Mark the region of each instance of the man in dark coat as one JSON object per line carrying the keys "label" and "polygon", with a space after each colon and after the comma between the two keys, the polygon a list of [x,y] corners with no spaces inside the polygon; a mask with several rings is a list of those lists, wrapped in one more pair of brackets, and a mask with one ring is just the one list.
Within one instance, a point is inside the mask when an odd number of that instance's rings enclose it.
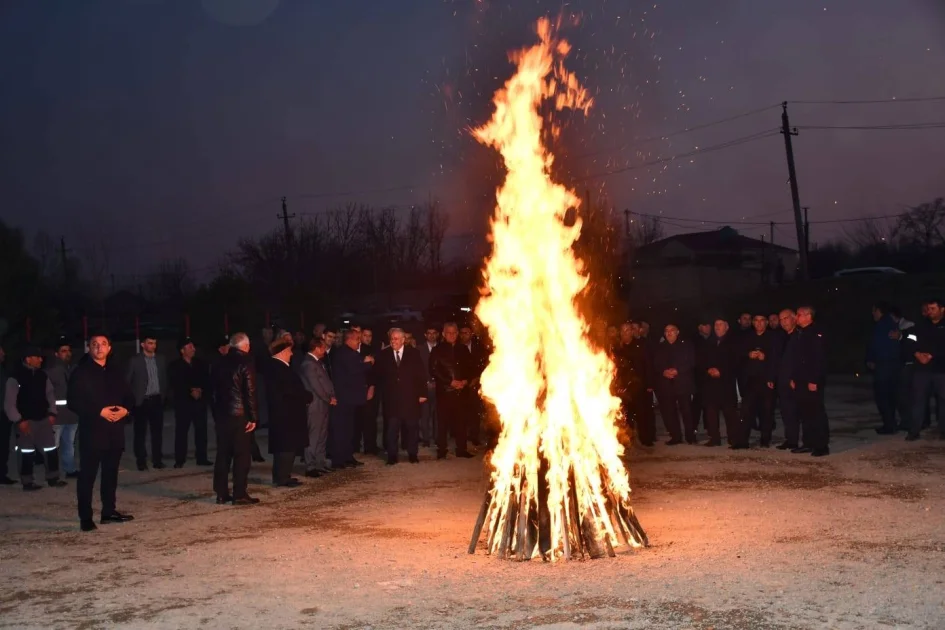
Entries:
{"label": "man in dark coat", "polygon": [[705,446],[721,446],[719,415],[724,414],[728,442],[731,448],[746,448],[738,414],[736,385],[738,340],[731,336],[728,321],[718,317],[714,323],[714,336],[705,349],[704,363],[705,375],[703,399],[706,427],[710,436]]}
{"label": "man in dark coat", "polygon": [[694,338],[695,372],[694,380],[695,384],[695,389],[691,404],[694,423],[697,431],[701,423],[705,429],[704,418],[704,406],[702,400],[702,395],[705,381],[708,377],[705,359],[713,334],[712,317],[702,317],[697,328],[697,334]]}
{"label": "man in dark coat", "polygon": [[809,452],[816,457],[829,455],[829,423],[825,407],[826,363],[826,347],[823,332],[813,321],[814,311],[812,307],[805,306],[797,309],[798,334],[796,352],[796,358],[791,385],[795,392],[798,410],[804,428],[805,446],[793,449],[791,453],[804,453]]}
{"label": "man in dark coat", "polygon": [[174,446],[175,468],[182,468],[187,458],[188,442],[190,427],[194,426],[195,459],[198,466],[212,466],[213,462],[208,459],[207,450],[208,427],[207,422],[208,402],[211,398],[209,369],[206,363],[196,357],[196,350],[193,342],[188,336],[179,341],[178,346],[180,357],[168,365],[167,372],[175,418],[175,442]]}
{"label": "man in dark coat", "polygon": [[651,368],[646,341],[638,324],[626,322],[619,329],[619,344],[613,351],[616,370],[615,388],[617,396],[621,398],[623,411],[628,428],[635,431],[642,445],[652,447],[655,437],[655,419],[653,415],[650,392],[646,391],[653,385],[650,373]]}
{"label": "man in dark coat", "polygon": [[873,372],[873,385],[874,399],[882,421],[881,426],[876,429],[876,433],[889,435],[897,433],[896,409],[897,405],[897,392],[902,370],[902,361],[900,353],[899,328],[889,311],[891,307],[886,302],[878,302],[871,307],[874,324],[866,355],[866,367]]}
{"label": "man in dark coat", "polygon": [[404,435],[405,448],[411,463],[418,463],[418,436],[421,405],[426,402],[426,375],[423,370],[423,364],[418,350],[405,345],[405,335],[403,329],[395,328],[390,331],[390,346],[378,354],[375,371],[386,428],[385,443],[387,454],[387,465],[395,465],[398,460],[398,444],[400,436]]}
{"label": "man in dark coat", "polygon": [[[213,482],[218,505],[231,501],[236,505],[251,505],[260,501],[247,494],[248,473],[250,468],[251,436],[257,425],[258,409],[256,394],[256,370],[254,358],[250,354],[250,342],[246,333],[238,332],[231,336],[229,341],[230,347],[214,375],[214,397],[216,412],[215,423],[217,451]],[[233,475],[233,495],[229,494],[229,478],[231,466]]]}
{"label": "man in dark coat", "polygon": [[741,443],[748,444],[752,427],[757,423],[761,434],[760,445],[765,448],[769,447],[774,423],[774,401],[779,349],[778,333],[770,330],[767,315],[757,314],[752,319],[753,332],[743,337],[740,349],[739,367],[744,387],[742,391],[742,427],[745,432]]}
{"label": "man in dark coat", "polygon": [[[696,429],[692,415],[691,400],[695,388],[694,381],[694,353],[692,345],[684,339],[680,339],[680,330],[674,323],[664,327],[663,341],[655,345],[653,361],[653,379],[662,417],[671,439],[665,443],[670,446],[682,443],[683,439],[693,445],[696,441]],[[680,417],[683,423],[680,427]]]}
{"label": "man in dark coat", "polygon": [[420,433],[420,441],[421,445],[428,447],[435,441],[436,414],[435,405],[435,382],[429,375],[430,356],[439,339],[439,332],[435,326],[427,325],[424,334],[424,340],[417,345],[423,365],[427,381],[427,402],[421,406]]}
{"label": "man in dark coat", "polygon": [[290,476],[297,452],[303,452],[309,443],[307,416],[307,407],[313,400],[313,395],[305,387],[297,372],[290,367],[293,351],[293,338],[287,334],[272,342],[270,349],[272,356],[266,367],[266,379],[268,390],[269,420],[269,451],[273,456],[272,480],[276,487],[294,487],[300,485],[299,480]]}
{"label": "man in dark coat", "polygon": [[357,409],[363,406],[368,400],[368,376],[374,362],[374,356],[362,356],[358,350],[360,343],[360,332],[356,330],[347,330],[344,336],[344,343],[331,352],[331,371],[337,404],[332,408],[329,423],[330,456],[333,470],[364,465],[354,457],[353,442]]}
{"label": "man in dark coat", "polygon": [[467,440],[474,446],[480,446],[480,429],[482,422],[483,403],[480,392],[480,379],[489,359],[488,352],[480,340],[474,336],[472,324],[464,323],[460,326],[459,335],[459,343],[469,351],[470,357],[470,380],[469,385],[463,392],[465,399],[463,407],[467,415]]}
{"label": "man in dark coat", "polygon": [[93,334],[89,339],[89,352],[85,360],[80,361],[70,376],[67,399],[68,408],[77,414],[81,466],[77,483],[78,512],[82,531],[96,530],[92,509],[92,494],[96,478],[101,467],[101,524],[133,520],[131,515],[116,511],[116,494],[119,466],[125,443],[124,424],[136,402],[130,386],[119,369],[108,358],[112,348],[105,334]]}
{"label": "man in dark coat", "polygon": [[448,432],[453,434],[455,442],[455,453],[457,457],[468,458],[473,456],[467,449],[466,420],[463,409],[464,391],[469,384],[472,372],[471,357],[467,348],[458,343],[458,328],[455,323],[449,322],[443,326],[443,341],[433,348],[430,358],[430,374],[436,383],[437,424],[437,459],[446,459],[448,444]]}
{"label": "man in dark coat", "polygon": [[777,446],[777,450],[792,450],[799,447],[801,436],[801,428],[795,392],[791,385],[793,374],[797,360],[797,341],[799,334],[797,329],[796,314],[792,309],[785,309],[779,312],[779,320],[781,329],[779,350],[776,368],[777,372],[776,385],[781,415],[784,425],[785,439],[783,443]]}

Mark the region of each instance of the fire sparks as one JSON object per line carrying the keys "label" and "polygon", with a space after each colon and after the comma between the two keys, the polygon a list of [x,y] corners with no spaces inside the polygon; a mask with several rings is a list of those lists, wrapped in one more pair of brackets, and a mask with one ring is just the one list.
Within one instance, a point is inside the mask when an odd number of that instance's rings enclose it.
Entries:
{"label": "fire sparks", "polygon": [[481,379],[483,394],[495,405],[502,422],[501,438],[491,460],[494,470],[469,551],[474,551],[482,528],[486,527],[489,552],[505,557],[557,559],[585,555],[599,557],[621,545],[641,547],[647,540],[629,505],[630,485],[615,427],[621,401],[610,393],[614,367],[607,354],[590,343],[588,325],[574,303],[589,281],[572,247],[582,228],[579,220],[567,226],[564,214],[581,204],[577,195],[549,177],[554,155],[543,146],[543,133],[558,134],[558,127],[539,113],[547,101],[557,110],[568,108],[588,112],[593,99],[563,64],[571,47],[557,36],[549,19],[537,23],[538,44],[510,55],[518,70],[494,97],[495,111],[491,121],[472,132],[479,141],[500,151],[508,174],[497,192],[497,207],[491,224],[493,251],[484,271],[487,288],[475,312],[488,329],[496,348]]}

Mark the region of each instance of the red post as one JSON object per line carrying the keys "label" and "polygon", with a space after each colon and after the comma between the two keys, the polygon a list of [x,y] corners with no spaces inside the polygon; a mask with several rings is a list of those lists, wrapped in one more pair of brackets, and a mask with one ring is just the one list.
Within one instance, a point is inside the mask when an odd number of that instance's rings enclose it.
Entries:
{"label": "red post", "polygon": [[27,317],[25,321],[25,335],[27,343],[31,342],[32,330],[31,322],[31,318]]}
{"label": "red post", "polygon": [[189,337],[191,328],[190,321],[190,317],[189,313],[185,313],[185,337]]}
{"label": "red post", "polygon": [[224,315],[223,322],[224,328],[224,332],[226,336],[229,336],[229,322],[228,313],[225,312]]}

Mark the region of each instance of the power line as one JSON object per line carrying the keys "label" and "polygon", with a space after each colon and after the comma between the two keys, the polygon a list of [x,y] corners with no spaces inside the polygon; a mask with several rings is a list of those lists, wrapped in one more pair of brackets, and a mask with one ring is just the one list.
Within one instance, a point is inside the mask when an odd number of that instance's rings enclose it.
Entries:
{"label": "power line", "polygon": [[797,100],[789,101],[790,104],[819,105],[857,105],[880,104],[905,103],[928,102],[945,101],[945,96],[933,96],[929,97],[915,97],[883,99],[847,100]]}
{"label": "power line", "polygon": [[[656,218],[662,220],[694,224],[708,224],[724,226],[729,225],[760,226],[769,226],[772,222],[757,222],[737,220],[699,219],[671,216],[659,214],[652,214],[637,212],[632,213],[638,216],[643,217]],[[895,215],[887,215],[860,217],[842,219],[811,221],[810,224],[830,224],[889,219],[898,219],[901,215]],[[774,222],[774,226],[783,226],[794,225],[794,222],[783,222]]]}
{"label": "power line", "polygon": [[945,122],[940,121],[938,122],[906,123],[898,124],[874,125],[800,125],[796,127],[797,129],[808,130],[919,130],[945,128]]}

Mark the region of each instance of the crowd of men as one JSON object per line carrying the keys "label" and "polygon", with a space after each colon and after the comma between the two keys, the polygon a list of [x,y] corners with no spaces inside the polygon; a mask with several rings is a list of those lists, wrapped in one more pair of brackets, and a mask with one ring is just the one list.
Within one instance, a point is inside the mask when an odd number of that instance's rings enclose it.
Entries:
{"label": "crowd of men", "polygon": [[[221,338],[209,362],[199,359],[193,339],[183,338],[177,344],[177,357],[168,363],[158,352],[158,340],[146,333],[138,351],[123,369],[115,363],[108,334],[91,334],[87,353],[73,366],[69,340],[61,338],[53,358],[44,361],[40,348],[25,348],[22,365],[3,373],[0,484],[16,484],[7,474],[10,430],[14,426],[20,481],[25,492],[43,488],[32,477],[35,465],[44,464],[48,486],[59,488],[68,484],[60,476],[60,460],[66,477],[77,479],[78,514],[83,531],[97,529],[92,516],[92,491],[100,469],[101,523],[123,522],[134,518],[115,509],[118,471],[125,444],[125,425],[130,424],[137,469],[164,469],[163,414],[169,401],[174,417],[174,468],[185,466],[193,427],[196,465],[212,467],[217,504],[250,505],[259,501],[248,493],[248,474],[252,460],[265,461],[256,442],[256,428],[268,427],[268,450],[272,458],[272,485],[294,488],[302,483],[291,474],[297,457],[303,458],[307,477],[315,478],[342,469],[364,465],[354,454],[379,455],[392,467],[404,451],[410,463],[420,463],[419,447],[435,447],[437,459],[446,459],[451,436],[456,457],[471,458],[479,442],[482,411],[478,382],[487,357],[470,326],[448,323],[441,328],[428,327],[420,344],[401,328],[387,330],[387,342],[375,347],[372,328],[354,325],[340,332],[318,324],[310,337],[268,327],[254,344],[244,332]],[[215,463],[208,458],[208,415],[213,417],[217,450]],[[378,439],[378,417],[383,427]]]}
{"label": "crowd of men", "polygon": [[[386,342],[376,345],[372,328],[355,324],[340,332],[319,323],[309,336],[266,327],[254,343],[244,332],[221,338],[207,363],[198,357],[193,339],[182,338],[169,364],[157,351],[158,341],[147,334],[124,369],[111,358],[112,344],[106,333],[89,336],[87,353],[74,365],[69,340],[60,338],[52,358],[44,360],[40,348],[26,348],[20,366],[1,372],[0,485],[16,484],[6,473],[12,425],[23,491],[41,490],[32,471],[43,464],[47,486],[59,489],[68,483],[60,477],[76,478],[80,525],[85,532],[96,529],[92,513],[93,486],[100,472],[101,523],[124,522],[134,518],[115,509],[118,471],[125,444],[125,425],[131,424],[137,469],[164,469],[163,418],[168,401],[174,416],[173,467],[185,466],[193,428],[195,465],[211,467],[217,504],[252,505],[259,501],[247,492],[250,463],[266,461],[256,442],[257,428],[268,428],[268,451],[272,458],[272,485],[296,488],[303,482],[291,475],[297,456],[304,462],[307,478],[364,465],[355,454],[378,455],[393,467],[403,454],[416,465],[421,447],[434,447],[437,459],[446,459],[451,437],[456,457],[470,458],[483,439],[492,448],[498,437],[498,420],[480,397],[479,380],[490,353],[468,324],[448,323],[441,327],[428,326],[419,342],[401,328],[388,329]],[[653,395],[669,437],[666,445],[696,444],[700,427],[707,433],[706,447],[722,446],[722,420],[730,449],[749,449],[753,431],[758,431],[760,448],[772,447],[776,405],[780,409],[785,439],[776,448],[820,457],[829,454],[829,426],[824,397],[827,380],[827,341],[810,305],[771,314],[742,312],[733,328],[724,317],[704,317],[691,337],[670,322],[657,338],[644,320],[608,327],[608,344],[615,366],[614,392],[623,401],[624,441],[653,446],[656,435]],[[935,398],[940,435],[945,438],[945,313],[941,300],[926,300],[919,323],[905,320],[896,308],[881,302],[873,306],[874,329],[867,348],[866,364],[874,373],[874,394],[882,421],[878,434],[906,431],[911,442],[930,421],[930,398]],[[217,450],[215,463],[208,458],[208,415],[213,417]]]}

